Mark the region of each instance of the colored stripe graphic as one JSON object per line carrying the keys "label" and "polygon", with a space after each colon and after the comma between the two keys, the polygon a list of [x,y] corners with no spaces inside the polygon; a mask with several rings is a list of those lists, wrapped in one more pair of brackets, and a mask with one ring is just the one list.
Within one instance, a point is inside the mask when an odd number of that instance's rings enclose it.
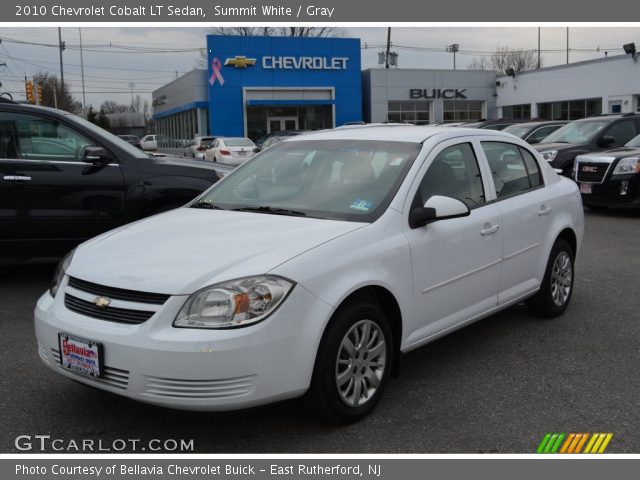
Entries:
{"label": "colored stripe graphic", "polygon": [[[599,454],[604,453],[613,436],[613,433],[567,433],[569,434],[552,432],[545,434],[536,451],[540,454],[553,454],[557,453],[564,454],[577,454],[581,453],[588,454]],[[586,442],[586,446],[583,450]]]}

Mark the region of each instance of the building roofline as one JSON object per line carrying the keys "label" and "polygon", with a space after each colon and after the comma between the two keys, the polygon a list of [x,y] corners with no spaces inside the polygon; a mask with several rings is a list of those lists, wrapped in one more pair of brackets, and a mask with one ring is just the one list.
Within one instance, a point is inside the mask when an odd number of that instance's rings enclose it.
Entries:
{"label": "building roofline", "polygon": [[[626,54],[620,54],[622,55],[617,55],[594,59],[580,61],[567,64],[555,65],[546,67],[542,67],[538,69],[529,70],[518,73],[516,76],[519,76],[538,72],[565,69],[580,66],[623,59],[624,58],[630,58],[630,56]],[[498,78],[505,78],[510,77],[503,73],[501,74],[497,74]]]}

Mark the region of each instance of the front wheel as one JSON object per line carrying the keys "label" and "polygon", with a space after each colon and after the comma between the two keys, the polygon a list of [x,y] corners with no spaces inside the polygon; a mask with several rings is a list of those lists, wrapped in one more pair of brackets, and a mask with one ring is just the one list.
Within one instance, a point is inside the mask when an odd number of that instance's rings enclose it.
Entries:
{"label": "front wheel", "polygon": [[348,423],[361,419],[372,411],[380,398],[388,378],[393,359],[393,345],[391,329],[382,311],[375,305],[368,303],[355,303],[340,310],[327,328],[319,348],[310,388],[305,397],[306,403],[312,414],[336,423]]}
{"label": "front wheel", "polygon": [[537,294],[528,299],[526,303],[530,310],[536,314],[544,317],[551,318],[559,316],[564,312],[568,305],[573,291],[574,277],[574,253],[569,244],[563,239],[557,239],[551,251],[542,284]]}

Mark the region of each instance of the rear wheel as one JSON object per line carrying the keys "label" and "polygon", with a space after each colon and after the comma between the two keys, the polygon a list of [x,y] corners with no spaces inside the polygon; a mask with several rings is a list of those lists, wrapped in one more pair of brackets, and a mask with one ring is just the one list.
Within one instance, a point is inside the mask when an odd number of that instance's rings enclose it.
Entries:
{"label": "rear wheel", "polygon": [[337,423],[348,423],[358,420],[371,412],[379,400],[386,384],[393,358],[393,344],[391,330],[381,310],[373,304],[358,302],[341,309],[327,328],[319,349],[310,388],[305,397],[307,405],[312,414]]}
{"label": "rear wheel", "polygon": [[562,314],[568,305],[573,291],[574,275],[574,253],[566,240],[561,238],[556,240],[550,254],[542,284],[537,294],[527,300],[526,305],[536,314],[544,317],[551,318],[556,317]]}

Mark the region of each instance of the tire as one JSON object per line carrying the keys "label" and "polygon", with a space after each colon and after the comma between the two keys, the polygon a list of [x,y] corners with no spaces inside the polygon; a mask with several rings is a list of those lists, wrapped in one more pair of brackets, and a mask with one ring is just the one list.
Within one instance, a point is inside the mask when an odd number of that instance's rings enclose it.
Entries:
{"label": "tire", "polygon": [[571,299],[573,289],[575,273],[574,260],[574,253],[566,240],[559,238],[556,241],[551,251],[548,261],[544,277],[540,289],[533,297],[529,298],[526,302],[527,307],[535,314],[547,318],[553,318],[561,315],[566,309]]}
{"label": "tire", "polygon": [[[366,416],[374,409],[384,390],[393,362],[393,341],[391,329],[383,313],[377,306],[370,303],[358,302],[346,306],[338,311],[325,331],[317,355],[310,387],[303,399],[310,413],[326,421],[343,424],[356,421]],[[349,344],[357,348],[350,353]],[[341,383],[337,380],[342,378],[346,380]],[[370,343],[367,349],[367,339]]]}

